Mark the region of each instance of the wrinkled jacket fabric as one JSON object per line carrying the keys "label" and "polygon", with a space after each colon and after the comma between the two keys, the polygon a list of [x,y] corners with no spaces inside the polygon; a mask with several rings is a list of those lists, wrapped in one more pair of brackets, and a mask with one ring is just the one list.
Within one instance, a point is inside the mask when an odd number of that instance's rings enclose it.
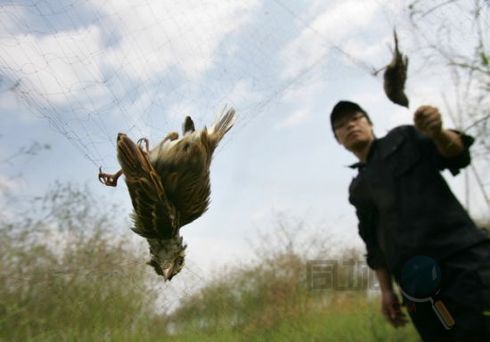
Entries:
{"label": "wrinkled jacket fabric", "polygon": [[390,131],[385,137],[375,140],[370,149],[366,163],[358,163],[352,166],[358,168],[358,175],[352,180],[349,190],[349,201],[355,207],[359,222],[359,234],[366,244],[367,254],[367,263],[372,269],[385,268],[397,276],[405,261],[416,255],[422,255],[441,260],[463,249],[488,238],[484,232],[476,226],[450,189],[440,172],[444,169],[449,169],[454,176],[471,161],[469,149],[475,139],[467,135],[461,135],[465,148],[461,154],[453,158],[445,158],[440,155],[433,141],[416,130],[414,126],[400,126]]}

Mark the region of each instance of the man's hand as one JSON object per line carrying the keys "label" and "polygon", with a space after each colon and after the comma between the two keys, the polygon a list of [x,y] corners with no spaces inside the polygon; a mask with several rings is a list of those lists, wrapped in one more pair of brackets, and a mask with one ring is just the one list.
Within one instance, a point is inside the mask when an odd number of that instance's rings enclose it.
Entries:
{"label": "man's hand", "polygon": [[391,325],[397,328],[397,327],[404,326],[407,322],[406,316],[401,310],[400,303],[396,295],[393,290],[392,277],[390,273],[384,268],[379,268],[374,270],[375,271],[381,290],[382,295],[381,300],[381,311]]}
{"label": "man's hand", "polygon": [[457,156],[464,150],[464,146],[459,134],[452,131],[443,129],[442,119],[439,110],[435,107],[425,105],[419,107],[414,114],[414,122],[416,129],[426,135],[433,140],[437,147],[440,154],[445,157],[449,158]]}
{"label": "man's hand", "polygon": [[401,306],[399,301],[395,293],[391,291],[386,291],[382,293],[381,312],[392,326],[396,328],[403,326],[408,322],[405,315],[401,310]]}
{"label": "man's hand", "polygon": [[442,118],[439,110],[435,107],[425,105],[419,107],[414,114],[414,125],[418,130],[432,139],[437,139],[441,135],[443,131]]}

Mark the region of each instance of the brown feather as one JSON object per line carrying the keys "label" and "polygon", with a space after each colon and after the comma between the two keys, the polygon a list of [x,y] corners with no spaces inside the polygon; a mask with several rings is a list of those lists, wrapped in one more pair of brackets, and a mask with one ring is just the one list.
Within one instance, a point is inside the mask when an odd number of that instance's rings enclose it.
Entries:
{"label": "brown feather", "polygon": [[[189,130],[184,129],[184,135],[179,139],[172,141],[165,141],[150,152],[150,161],[158,173],[167,192],[168,199],[174,204],[179,217],[180,226],[184,226],[201,216],[208,209],[210,196],[210,177],[209,170],[213,153],[219,142],[229,130],[233,126],[235,111],[231,109],[219,117],[210,130],[205,128],[201,131]],[[184,127],[195,127],[188,116]]]}
{"label": "brown feather", "polygon": [[168,200],[162,184],[160,178],[149,161],[145,152],[124,134],[119,134],[117,142],[117,153],[119,162],[126,178],[126,182],[134,210],[132,217],[135,226],[132,230],[136,233],[146,238],[169,238],[175,234],[177,230],[176,215],[175,208]]}
{"label": "brown feather", "polygon": [[132,217],[134,222],[133,231],[146,238],[150,246],[151,260],[147,263],[153,267],[156,273],[169,280],[183,268],[186,247],[179,233],[180,228],[201,216],[208,209],[210,197],[210,166],[213,154],[219,142],[234,124],[235,112],[232,108],[220,115],[210,130],[206,129],[196,131],[192,119],[187,116],[182,126],[183,136],[179,138],[178,132],[171,132],[153,149],[148,154],[124,134],[118,134],[117,149],[118,159],[125,177],[134,210]]}
{"label": "brown feather", "polygon": [[409,104],[409,100],[404,92],[405,85],[407,77],[408,62],[408,58],[400,53],[398,46],[398,40],[396,32],[394,30],[394,36],[395,46],[392,61],[386,67],[384,75],[384,90],[388,98],[395,103],[408,108]]}

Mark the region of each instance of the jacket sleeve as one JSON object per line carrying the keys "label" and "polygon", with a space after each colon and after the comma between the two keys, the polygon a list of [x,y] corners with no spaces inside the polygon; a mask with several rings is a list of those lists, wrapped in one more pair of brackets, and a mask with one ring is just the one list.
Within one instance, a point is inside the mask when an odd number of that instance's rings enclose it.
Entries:
{"label": "jacket sleeve", "polygon": [[377,212],[374,205],[369,205],[366,201],[362,201],[353,196],[352,191],[353,186],[351,184],[349,200],[351,204],[355,207],[358,220],[358,232],[365,244],[366,248],[366,261],[368,266],[372,269],[386,268],[386,264],[384,256],[378,244],[376,232]]}
{"label": "jacket sleeve", "polygon": [[429,153],[433,163],[439,170],[448,169],[453,175],[457,175],[460,171],[462,169],[468,166],[471,162],[471,155],[469,149],[474,142],[475,139],[471,136],[456,130],[450,130],[460,135],[463,143],[464,149],[459,155],[449,158],[442,156],[439,152],[435,144],[432,140],[413,128],[414,135],[420,147]]}

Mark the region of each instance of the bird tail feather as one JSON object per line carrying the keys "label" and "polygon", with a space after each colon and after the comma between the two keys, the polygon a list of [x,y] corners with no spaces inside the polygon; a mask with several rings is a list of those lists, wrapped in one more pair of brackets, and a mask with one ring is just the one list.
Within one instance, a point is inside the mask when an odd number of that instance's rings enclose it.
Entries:
{"label": "bird tail feather", "polygon": [[236,118],[235,113],[235,109],[232,107],[228,109],[225,106],[216,121],[211,128],[208,133],[216,146],[224,136],[233,126],[235,122]]}

